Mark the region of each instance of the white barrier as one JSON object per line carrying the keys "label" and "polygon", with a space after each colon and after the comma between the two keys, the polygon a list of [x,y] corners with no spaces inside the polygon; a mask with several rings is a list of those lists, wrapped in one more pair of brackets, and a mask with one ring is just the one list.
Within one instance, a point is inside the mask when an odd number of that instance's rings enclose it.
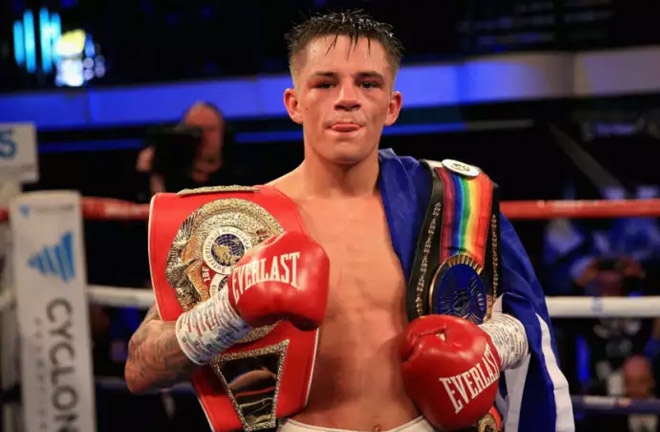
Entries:
{"label": "white barrier", "polygon": [[10,249],[20,344],[21,388],[23,415],[26,432],[96,431],[96,424],[88,303],[86,293],[86,271],[81,213],[81,197],[77,192],[61,191],[25,193],[12,200],[10,207],[12,245]]}

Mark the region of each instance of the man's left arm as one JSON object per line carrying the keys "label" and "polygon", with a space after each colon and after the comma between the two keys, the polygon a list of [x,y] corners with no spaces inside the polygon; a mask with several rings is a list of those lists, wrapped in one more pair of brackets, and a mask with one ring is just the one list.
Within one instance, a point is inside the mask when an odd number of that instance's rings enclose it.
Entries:
{"label": "man's left arm", "polygon": [[503,294],[496,306],[496,311],[512,315],[524,325],[529,345],[529,354],[527,359],[517,368],[504,371],[500,383],[496,403],[505,420],[505,428],[506,432],[531,430],[553,432],[571,432],[575,430],[573,413],[568,383],[558,365],[556,345],[543,290],[535,274],[528,256],[512,225],[505,217],[501,216],[501,252]]}
{"label": "man's left arm", "polygon": [[417,318],[408,325],[403,335],[400,352],[404,385],[407,393],[429,422],[440,430],[458,430],[477,423],[494,403],[502,414],[504,431],[574,432],[574,422],[568,383],[558,366],[556,347],[543,292],[524,249],[511,225],[503,219],[500,251],[502,294],[495,303],[491,319],[479,325],[460,317],[432,314]]}

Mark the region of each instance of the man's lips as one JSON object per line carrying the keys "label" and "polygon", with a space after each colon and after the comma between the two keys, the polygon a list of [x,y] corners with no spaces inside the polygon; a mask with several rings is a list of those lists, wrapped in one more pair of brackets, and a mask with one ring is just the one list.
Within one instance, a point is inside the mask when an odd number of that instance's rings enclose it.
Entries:
{"label": "man's lips", "polygon": [[340,122],[333,124],[331,127],[332,130],[338,132],[350,132],[358,130],[361,126],[355,123],[345,123]]}

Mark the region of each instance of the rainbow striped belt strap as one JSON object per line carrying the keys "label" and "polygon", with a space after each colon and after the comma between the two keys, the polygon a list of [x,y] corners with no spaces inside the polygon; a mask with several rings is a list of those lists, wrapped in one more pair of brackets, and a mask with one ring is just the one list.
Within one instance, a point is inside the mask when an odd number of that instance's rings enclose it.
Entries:
{"label": "rainbow striped belt strap", "polygon": [[498,186],[479,168],[457,161],[446,159],[441,162],[422,160],[422,164],[429,170],[433,183],[431,194],[418,240],[406,300],[409,320],[428,314],[447,314],[463,317],[477,323],[489,318],[493,304],[498,295],[501,282],[499,258],[499,211]]}

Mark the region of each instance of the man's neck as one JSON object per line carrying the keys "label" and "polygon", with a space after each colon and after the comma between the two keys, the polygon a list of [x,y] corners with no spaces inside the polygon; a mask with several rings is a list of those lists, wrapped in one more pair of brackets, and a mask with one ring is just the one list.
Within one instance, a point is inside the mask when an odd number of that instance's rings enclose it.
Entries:
{"label": "man's neck", "polygon": [[332,164],[316,155],[308,155],[296,171],[299,177],[302,195],[309,198],[346,198],[373,195],[376,190],[379,170],[378,151],[358,163],[353,165]]}

